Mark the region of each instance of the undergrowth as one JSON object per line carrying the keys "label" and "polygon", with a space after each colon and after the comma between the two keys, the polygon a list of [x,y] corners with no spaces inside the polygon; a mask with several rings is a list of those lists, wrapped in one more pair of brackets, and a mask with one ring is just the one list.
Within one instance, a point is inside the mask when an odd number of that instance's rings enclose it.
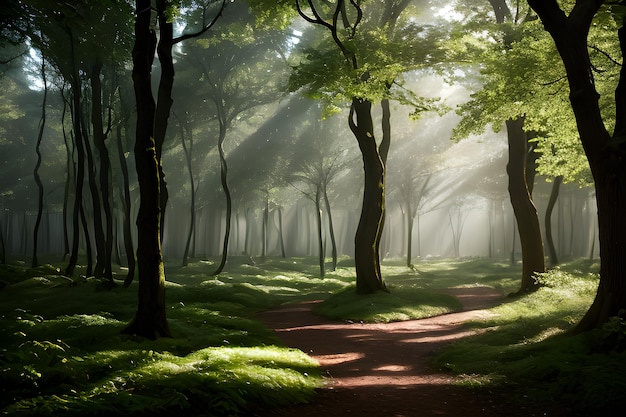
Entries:
{"label": "undergrowth", "polygon": [[626,382],[623,377],[626,370],[626,352],[612,339],[626,335],[623,318],[617,317],[600,330],[577,335],[569,333],[591,304],[598,284],[597,263],[580,260],[552,270],[537,277],[542,286],[537,292],[516,298],[492,309],[490,317],[471,323],[475,327],[483,330],[476,335],[458,342],[445,349],[434,362],[437,367],[460,375],[463,383],[492,389],[501,387],[520,393],[516,397],[548,413],[551,407],[561,408],[558,412],[574,416],[612,416],[626,405]]}

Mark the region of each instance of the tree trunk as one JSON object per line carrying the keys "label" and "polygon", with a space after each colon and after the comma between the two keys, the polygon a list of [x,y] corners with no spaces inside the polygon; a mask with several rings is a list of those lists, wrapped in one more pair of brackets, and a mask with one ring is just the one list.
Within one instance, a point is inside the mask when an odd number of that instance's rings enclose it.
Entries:
{"label": "tree trunk", "polygon": [[63,262],[70,253],[68,229],[68,221],[67,223],[70,191],[70,185],[71,181],[75,176],[74,164],[72,162],[72,153],[70,145],[68,142],[67,134],[65,128],[65,117],[68,103],[63,96],[64,107],[62,112],[61,123],[63,136],[66,152],[66,174],[64,188],[64,194],[62,214],[63,214],[63,239],[64,249]]}
{"label": "tree trunk", "polygon": [[80,97],[81,91],[81,81],[75,56],[74,49],[74,40],[71,35],[70,43],[70,47],[72,63],[72,75],[70,80],[72,93],[72,102],[71,106],[74,137],[74,145],[76,149],[76,158],[75,179],[74,183],[75,187],[75,193],[73,206],[72,223],[72,246],[69,260],[65,271],[65,275],[70,276],[73,274],[77,263],[80,235],[80,228],[79,221],[80,213],[83,202],[84,162],[85,157],[83,143],[81,113],[81,101]]}
{"label": "tree trunk", "polygon": [[283,235],[283,227],[282,210],[279,206],[277,210],[278,214],[278,228],[280,247],[281,251],[281,255],[283,259],[286,258],[286,254]]}
{"label": "tree trunk", "polygon": [[118,156],[122,172],[123,184],[123,202],[122,206],[123,216],[123,236],[128,268],[128,272],[124,282],[124,287],[129,287],[134,280],[136,263],[131,231],[131,202],[128,167],[126,162],[122,140],[121,127],[119,124],[116,129]]}
{"label": "tree trunk", "polygon": [[96,180],[96,169],[87,129],[84,122],[85,118],[81,118],[83,132],[82,136],[84,140],[85,155],[87,156],[87,177],[91,198],[93,213],[94,238],[96,246],[96,265],[94,271],[94,275],[97,279],[103,276],[105,265],[104,252],[105,254],[105,240],[102,222],[102,206],[98,184]]}
{"label": "tree trunk", "polygon": [[41,71],[44,89],[42,104],[42,110],[36,146],[37,161],[34,170],[34,178],[37,185],[38,193],[38,207],[36,220],[33,233],[33,249],[31,266],[35,268],[39,266],[37,254],[38,248],[38,234],[43,212],[44,187],[39,174],[39,170],[42,161],[42,157],[40,148],[46,123],[46,110],[48,89],[47,80],[45,69],[45,58],[42,58]]}
{"label": "tree trunk", "polygon": [[550,266],[553,267],[559,264],[558,258],[553,238],[551,217],[553,212],[554,207],[558,198],[560,188],[563,178],[562,176],[557,176],[554,180],[545,215],[546,244],[547,244],[549,256]]}
{"label": "tree trunk", "polygon": [[156,106],[151,89],[151,70],[156,44],[156,35],[152,25],[150,0],[136,0],[135,43],[132,54],[133,60],[133,80],[136,100],[137,116],[136,140],[134,149],[137,174],[140,192],[140,204],[136,222],[138,233],[137,260],[139,273],[138,306],[135,316],[123,332],[153,339],[172,336],[166,317],[165,294],[165,275],[161,247],[160,228],[161,222],[160,201],[160,165],[157,156],[154,134],[154,127]]}
{"label": "tree trunk", "polygon": [[317,186],[316,191],[315,199],[316,221],[317,225],[318,245],[318,254],[320,273],[320,277],[322,280],[325,276],[325,250],[323,240],[323,227],[322,223],[321,200],[321,191],[319,186]]}
{"label": "tree trunk", "polygon": [[[555,0],[529,0],[529,4],[537,13],[554,40],[565,67],[570,88],[570,99],[580,136],[595,182],[598,213],[598,224],[601,265],[600,270],[600,280],[596,296],[590,308],[575,328],[575,333],[601,327],[610,317],[619,315],[626,307],[626,217],[626,170],[623,163],[626,153],[626,145],[623,138],[626,133],[626,69],[623,65],[615,94],[616,113],[615,128],[612,137],[606,129],[599,106],[599,95],[595,88],[588,50],[587,35],[594,16],[604,2],[579,2],[569,15],[564,14]],[[626,33],[623,26],[617,31],[623,56],[626,52]]]}
{"label": "tree trunk", "polygon": [[84,204],[81,204],[80,209],[80,218],[84,234],[85,246],[86,257],[87,259],[85,272],[85,276],[89,277],[93,275],[93,253],[91,243],[91,239],[89,231],[87,216],[86,216]]}
{"label": "tree trunk", "polygon": [[380,261],[379,246],[384,216],[384,165],[379,153],[374,134],[371,112],[371,102],[354,98],[350,110],[349,125],[358,142],[362,154],[364,171],[364,189],[362,210],[355,237],[355,257],[357,293],[365,294],[387,289],[380,272]]}
{"label": "tree trunk", "polygon": [[410,215],[411,211],[408,209],[406,214],[407,218],[407,247],[406,264],[407,268],[413,268],[412,259],[412,232],[414,225],[414,218]]}
{"label": "tree trunk", "polygon": [[527,135],[523,130],[524,118],[506,121],[509,153],[509,161],[507,165],[507,172],[509,179],[509,193],[518,228],[521,246],[523,267],[521,285],[519,293],[534,291],[539,287],[533,276],[539,272],[545,272],[545,264],[543,244],[537,211],[530,194],[526,176],[526,162],[528,151]]}
{"label": "tree trunk", "polygon": [[165,139],[171,108],[173,104],[172,93],[175,74],[172,52],[173,42],[173,24],[167,11],[169,0],[156,0],[156,5],[159,30],[159,36],[157,50],[161,71],[158,89],[154,121],[154,137],[159,174],[160,184],[159,183],[160,193],[159,203],[160,211],[160,217],[161,243],[163,240],[164,225],[167,203],[169,198],[169,194],[161,161],[163,146]]}
{"label": "tree trunk", "polygon": [[[230,239],[232,210],[232,199],[227,179],[228,167],[223,146],[226,134],[227,127],[224,121],[220,119],[220,128],[218,144],[218,148],[220,159],[220,164],[221,182],[226,200],[226,218],[225,231],[223,243],[221,261],[217,269],[212,275],[217,275],[222,272],[226,264],[228,255],[228,248]],[[265,249],[262,255],[265,256]],[[266,224],[263,229],[266,230]],[[264,243],[264,248],[265,248],[265,242]]]}
{"label": "tree trunk", "polygon": [[323,187],[323,195],[326,209],[328,218],[329,228],[329,232],[331,243],[332,268],[332,271],[335,271],[337,266],[338,258],[337,248],[334,228],[332,215],[331,208],[326,187]]}
{"label": "tree trunk", "polygon": [[189,147],[187,147],[184,134],[185,129],[181,124],[181,140],[187,164],[187,168],[189,176],[190,186],[190,224],[186,241],[184,253],[183,255],[182,266],[188,266],[188,257],[192,238],[195,226],[195,188],[192,163],[193,141],[193,134],[190,130]]}
{"label": "tree trunk", "polygon": [[109,192],[110,190],[109,180],[110,166],[110,160],[105,142],[106,138],[102,114],[102,85],[100,79],[102,64],[98,59],[92,67],[91,79],[92,95],[92,110],[91,115],[93,130],[93,137],[94,145],[98,153],[100,163],[99,178],[99,187],[102,199],[101,203],[104,214],[105,230],[101,240],[102,247],[97,248],[103,252],[99,256],[101,263],[101,271],[96,271],[109,281],[109,285],[113,285],[112,267],[113,231],[113,222]]}

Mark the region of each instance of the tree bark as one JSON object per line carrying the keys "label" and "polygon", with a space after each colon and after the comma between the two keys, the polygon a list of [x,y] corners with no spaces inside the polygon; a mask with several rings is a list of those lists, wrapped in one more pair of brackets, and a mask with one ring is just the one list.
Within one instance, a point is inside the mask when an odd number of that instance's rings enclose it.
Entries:
{"label": "tree bark", "polygon": [[323,241],[323,227],[322,223],[321,200],[321,192],[319,184],[316,189],[315,200],[316,219],[318,240],[318,256],[320,272],[320,277],[322,280],[325,276],[325,249]]}
{"label": "tree bark", "polygon": [[42,102],[42,111],[36,144],[37,161],[33,172],[38,192],[38,204],[37,215],[33,233],[33,249],[31,266],[35,268],[39,266],[38,258],[37,254],[38,250],[38,234],[43,212],[44,187],[39,174],[39,170],[42,160],[42,155],[40,149],[46,122],[46,111],[48,88],[45,67],[45,57],[42,58],[41,71],[44,89],[44,92]]}
{"label": "tree bark", "polygon": [[93,131],[93,137],[94,145],[98,153],[100,163],[99,178],[99,189],[102,199],[101,203],[104,214],[104,233],[102,237],[102,247],[98,248],[103,253],[100,255],[101,269],[95,272],[107,279],[110,285],[113,285],[112,267],[113,233],[113,222],[110,198],[110,187],[109,182],[110,164],[110,160],[105,142],[106,138],[102,114],[102,84],[100,80],[100,76],[102,71],[102,63],[98,58],[92,68],[91,78],[92,96],[92,110],[91,115]]}
{"label": "tree bark", "polygon": [[[623,139],[626,133],[625,91],[626,71],[623,65],[615,93],[616,111],[616,121],[613,136],[607,131],[600,111],[599,96],[594,83],[592,68],[587,47],[587,35],[593,19],[603,2],[599,1],[579,1],[567,16],[555,0],[529,0],[529,4],[537,13],[554,40],[565,67],[570,88],[570,100],[576,120],[580,138],[588,160],[595,183],[598,214],[598,224],[601,265],[600,270],[600,280],[596,296],[590,308],[573,331],[580,332],[600,327],[612,317],[620,314],[626,307],[626,216],[626,169],[623,162],[626,157],[626,144]],[[622,57],[626,52],[625,28],[621,27],[618,32]]]}
{"label": "tree bark", "polygon": [[122,206],[123,216],[123,237],[128,267],[128,272],[124,282],[124,287],[128,288],[134,279],[136,263],[131,230],[131,202],[128,167],[126,162],[122,140],[121,127],[119,124],[116,129],[118,156],[122,172],[123,186],[123,202]]}
{"label": "tree bark", "polygon": [[552,223],[551,218],[555,204],[556,204],[559,194],[560,187],[562,183],[563,177],[558,175],[554,180],[545,215],[546,245],[547,243],[550,265],[552,267],[557,266],[559,263],[558,257],[552,233]]}
{"label": "tree bark", "polygon": [[[228,256],[228,248],[230,239],[232,216],[232,198],[228,184],[228,167],[223,146],[227,129],[226,123],[220,116],[220,126],[218,144],[218,148],[220,159],[220,169],[222,189],[223,189],[226,200],[226,217],[225,232],[223,242],[222,252],[220,264],[216,270],[212,275],[217,275],[222,272],[226,264]],[[265,239],[263,245],[263,256],[265,256]],[[264,232],[266,229],[266,223],[264,223]],[[223,109],[220,108],[221,112],[223,114]]]}
{"label": "tree bark", "polygon": [[161,247],[160,227],[161,223],[160,201],[160,166],[157,154],[154,132],[156,104],[151,91],[151,69],[156,46],[156,35],[152,26],[150,0],[136,0],[135,42],[132,54],[133,60],[133,79],[137,111],[137,123],[134,153],[140,192],[140,204],[136,222],[138,233],[137,260],[139,273],[138,306],[135,316],[123,332],[153,339],[172,336],[166,318],[165,297],[165,275]]}
{"label": "tree bark", "polygon": [[545,264],[543,244],[537,211],[530,194],[526,174],[526,160],[528,153],[528,144],[526,134],[523,130],[523,117],[506,121],[509,153],[509,161],[507,167],[507,172],[509,179],[509,193],[517,224],[521,244],[523,265],[521,285],[519,293],[534,291],[538,288],[538,284],[534,278],[535,273],[545,272]]}
{"label": "tree bark", "polygon": [[77,263],[80,235],[80,226],[79,221],[80,213],[83,202],[84,162],[85,157],[83,143],[81,113],[81,81],[76,60],[74,48],[74,40],[70,31],[70,48],[72,63],[72,72],[70,81],[72,93],[71,107],[74,138],[74,145],[76,149],[76,158],[75,179],[74,183],[75,187],[75,195],[73,204],[72,223],[73,230],[72,235],[72,244],[70,256],[67,266],[65,270],[65,275],[70,276],[73,274]]}
{"label": "tree bark", "polygon": [[187,146],[185,138],[185,129],[181,124],[181,140],[186,161],[190,184],[190,224],[186,241],[182,262],[182,266],[187,266],[190,247],[191,245],[191,241],[195,227],[195,188],[192,163],[193,141],[193,134],[190,130],[189,146]]}
{"label": "tree bark", "polygon": [[373,124],[371,113],[371,101],[353,98],[349,119],[349,123],[351,130],[358,142],[362,155],[364,171],[364,187],[362,211],[355,236],[355,260],[357,293],[362,294],[372,293],[381,290],[387,290],[380,271],[380,261],[379,246],[383,223],[385,209],[384,204],[384,165],[381,159],[374,135]]}
{"label": "tree bark", "polygon": [[335,271],[337,266],[338,258],[337,248],[334,227],[332,215],[330,202],[328,196],[326,185],[323,188],[323,195],[326,209],[328,218],[329,228],[329,234],[331,242],[332,269],[332,271]]}

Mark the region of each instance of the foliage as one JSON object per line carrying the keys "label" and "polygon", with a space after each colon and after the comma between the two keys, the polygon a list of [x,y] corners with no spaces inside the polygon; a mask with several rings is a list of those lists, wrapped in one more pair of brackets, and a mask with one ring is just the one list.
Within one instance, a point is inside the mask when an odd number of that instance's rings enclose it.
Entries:
{"label": "foliage", "polygon": [[[446,69],[452,79],[473,85],[476,92],[472,94],[471,100],[459,106],[457,112],[463,117],[453,132],[453,140],[459,140],[473,134],[481,134],[489,125],[496,133],[502,128],[503,122],[509,119],[524,118],[524,129],[536,136],[540,156],[538,160],[538,172],[551,177],[563,176],[565,182],[575,182],[587,187],[592,181],[586,158],[579,141],[574,118],[569,103],[569,91],[563,65],[551,39],[542,28],[540,21],[531,19],[524,22],[495,24],[491,23],[481,24],[473,21],[456,28],[445,42],[449,60],[457,62],[456,68],[463,68],[460,73],[455,74]],[[489,7],[486,1],[483,6]],[[476,77],[472,76],[477,71]]]}
{"label": "foliage", "polygon": [[613,415],[611,411],[624,405],[622,392],[626,388],[621,375],[626,371],[623,351],[606,351],[606,337],[611,334],[623,334],[618,317],[605,330],[574,336],[566,335],[587,309],[593,299],[598,282],[598,271],[599,265],[597,261],[579,260],[542,274],[538,278],[543,285],[536,293],[512,300],[490,310],[490,316],[471,324],[480,330],[479,334],[448,347],[436,358],[435,363],[438,367],[461,375],[467,383],[489,389],[520,389],[526,406],[534,404],[545,412],[556,400],[571,407],[571,411],[585,415]]}

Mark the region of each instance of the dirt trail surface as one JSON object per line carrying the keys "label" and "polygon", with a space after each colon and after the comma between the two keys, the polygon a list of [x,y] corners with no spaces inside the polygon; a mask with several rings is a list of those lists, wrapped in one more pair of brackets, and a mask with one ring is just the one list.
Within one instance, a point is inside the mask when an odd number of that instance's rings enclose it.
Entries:
{"label": "dirt trail surface", "polygon": [[425,319],[383,324],[368,324],[331,321],[313,314],[311,310],[316,302],[298,303],[262,313],[259,318],[265,325],[274,330],[287,346],[300,349],[318,361],[329,378],[328,383],[309,404],[255,411],[254,415],[260,417],[278,416],[317,417],[346,416],[406,417],[449,416],[467,417],[480,416],[528,416],[539,415],[524,407],[513,405],[501,394],[474,391],[454,384],[456,377],[438,371],[429,365],[432,356],[446,344],[477,332],[464,326],[465,322],[491,314],[483,308],[495,306],[504,299],[501,294],[488,287],[452,288],[448,291],[460,300],[464,311]]}

